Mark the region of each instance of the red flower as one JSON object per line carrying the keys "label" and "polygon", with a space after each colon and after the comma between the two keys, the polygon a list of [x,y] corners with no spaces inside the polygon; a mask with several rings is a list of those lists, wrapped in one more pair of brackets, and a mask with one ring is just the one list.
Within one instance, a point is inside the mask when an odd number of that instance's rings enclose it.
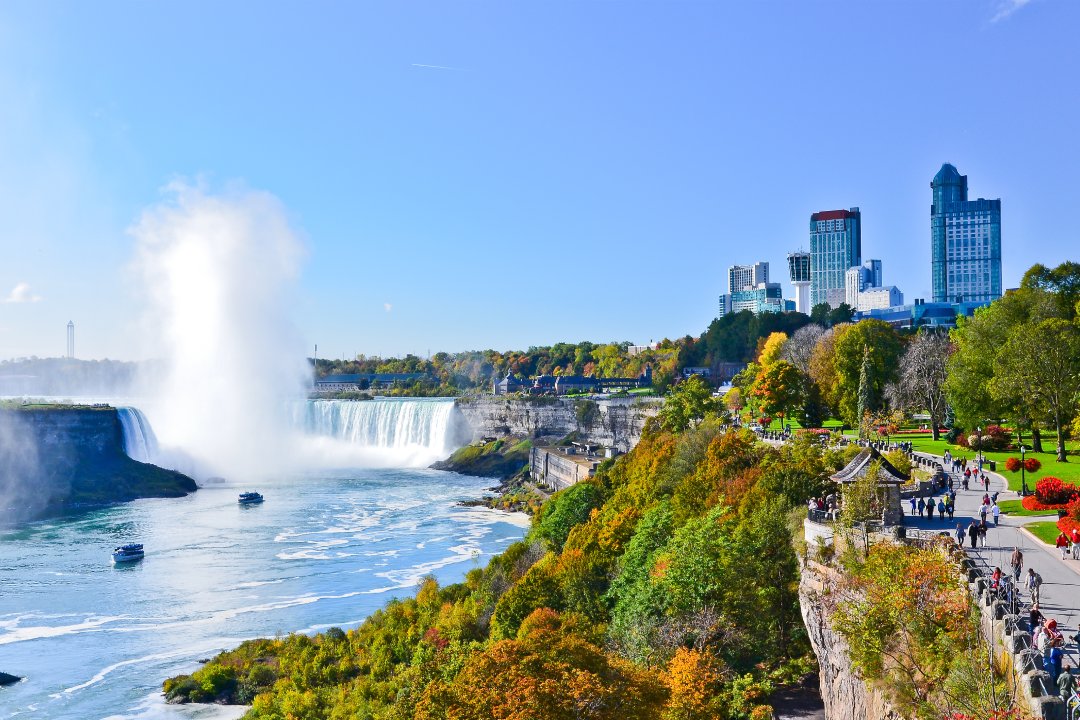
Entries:
{"label": "red flower", "polygon": [[1030,458],[1026,458],[1023,463],[1024,467],[1027,472],[1032,473],[1037,472],[1041,467],[1041,463],[1035,456]]}
{"label": "red flower", "polygon": [[1007,471],[1012,472],[1018,472],[1021,467],[1021,463],[1020,459],[1013,457],[1008,457],[1005,463],[1005,467]]}

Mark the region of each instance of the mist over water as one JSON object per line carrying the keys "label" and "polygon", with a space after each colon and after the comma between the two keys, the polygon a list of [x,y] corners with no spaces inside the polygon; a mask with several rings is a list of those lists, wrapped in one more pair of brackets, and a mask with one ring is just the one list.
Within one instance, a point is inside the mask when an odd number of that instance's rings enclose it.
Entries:
{"label": "mist over water", "polygon": [[147,210],[130,231],[136,240],[135,268],[146,303],[145,323],[153,355],[162,359],[163,371],[145,406],[162,447],[179,448],[192,457],[191,467],[176,467],[196,475],[217,474],[242,482],[295,470],[299,457],[296,435],[284,407],[303,397],[309,373],[301,340],[290,320],[290,306],[305,250],[281,203],[268,193],[236,188],[216,196],[190,185],[177,183],[170,186],[168,200]]}

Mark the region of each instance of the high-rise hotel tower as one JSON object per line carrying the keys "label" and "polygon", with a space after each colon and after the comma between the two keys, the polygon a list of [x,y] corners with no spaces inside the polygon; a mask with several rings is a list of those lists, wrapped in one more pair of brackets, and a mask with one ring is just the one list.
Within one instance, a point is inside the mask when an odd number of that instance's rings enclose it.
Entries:
{"label": "high-rise hotel tower", "polygon": [[857,206],[848,210],[835,210],[812,213],[810,221],[810,307],[826,302],[834,309],[846,301],[845,274],[850,267],[861,265],[861,214]]}
{"label": "high-rise hotel tower", "polygon": [[931,209],[932,267],[933,301],[955,303],[990,302],[1001,297],[1001,249],[1000,226],[1001,201],[981,199],[969,201],[967,176],[961,176],[953,165],[945,163],[931,181],[933,197]]}

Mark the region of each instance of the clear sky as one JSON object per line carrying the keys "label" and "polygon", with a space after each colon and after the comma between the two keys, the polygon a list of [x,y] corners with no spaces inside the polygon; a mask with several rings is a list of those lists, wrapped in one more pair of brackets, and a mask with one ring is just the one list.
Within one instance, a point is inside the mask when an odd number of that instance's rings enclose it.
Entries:
{"label": "clear sky", "polygon": [[930,296],[929,180],[946,160],[968,176],[971,197],[1001,198],[1004,285],[1013,287],[1029,264],[1080,260],[1077,211],[1080,163],[1080,3],[1069,0],[993,0],[725,2],[65,2],[8,0],[0,7],[0,301],[0,358],[62,355],[67,320],[77,323],[79,357],[140,358],[131,228],[176,177],[199,181],[212,192],[236,182],[278,197],[308,248],[292,317],[301,339],[327,356],[528,347],[564,340],[635,341],[700,333],[714,317],[729,265],[764,260],[782,277],[786,252],[807,247],[810,212],[859,205],[863,214],[863,256],[883,259],[885,283],[899,285],[908,300]]}

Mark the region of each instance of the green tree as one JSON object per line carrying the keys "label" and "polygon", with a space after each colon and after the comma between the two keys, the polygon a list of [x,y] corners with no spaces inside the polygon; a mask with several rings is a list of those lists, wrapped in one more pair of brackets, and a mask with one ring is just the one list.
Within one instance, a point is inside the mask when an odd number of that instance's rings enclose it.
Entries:
{"label": "green tree", "polygon": [[874,371],[870,356],[869,348],[865,348],[861,365],[859,378],[857,414],[860,430],[860,436],[864,435],[861,430],[864,418],[878,409],[879,403],[875,394]]}
{"label": "green tree", "polygon": [[709,413],[715,413],[719,408],[717,399],[712,397],[712,389],[705,379],[694,374],[677,385],[669,394],[658,414],[663,428],[670,432],[681,432],[702,419]]}
{"label": "green tree", "polygon": [[838,408],[844,420],[853,427],[857,427],[860,420],[858,413],[859,389],[864,356],[869,358],[870,366],[868,393],[875,403],[883,397],[886,385],[896,379],[899,359],[903,348],[901,340],[894,329],[886,322],[869,318],[851,326],[836,339],[834,360],[836,375]]}
{"label": "green tree", "polygon": [[1051,419],[1057,434],[1057,460],[1063,462],[1067,461],[1064,428],[1076,417],[1080,400],[1080,331],[1074,323],[1057,318],[1050,318],[1037,323],[1026,323],[1015,328],[996,354],[996,372],[990,386],[991,394],[1001,398],[1025,397],[1031,401]]}

